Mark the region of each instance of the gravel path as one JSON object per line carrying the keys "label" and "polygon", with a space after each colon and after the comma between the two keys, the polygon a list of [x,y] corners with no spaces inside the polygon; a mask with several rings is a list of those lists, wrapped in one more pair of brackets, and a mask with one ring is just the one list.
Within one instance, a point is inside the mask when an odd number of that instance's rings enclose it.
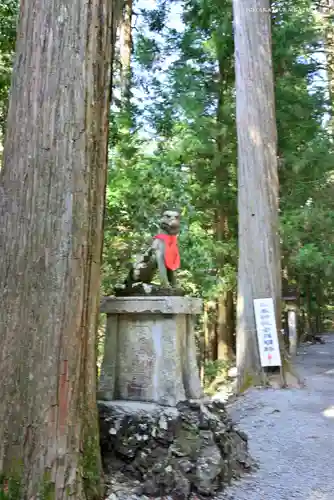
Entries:
{"label": "gravel path", "polygon": [[[250,437],[250,450],[254,458],[258,460],[260,467],[257,472],[237,482],[218,496],[216,500],[334,500],[334,335],[324,336],[326,344],[301,347],[296,364],[306,383],[305,389],[268,390],[252,390],[232,404],[229,409],[231,416]],[[332,407],[332,416],[329,415]]]}

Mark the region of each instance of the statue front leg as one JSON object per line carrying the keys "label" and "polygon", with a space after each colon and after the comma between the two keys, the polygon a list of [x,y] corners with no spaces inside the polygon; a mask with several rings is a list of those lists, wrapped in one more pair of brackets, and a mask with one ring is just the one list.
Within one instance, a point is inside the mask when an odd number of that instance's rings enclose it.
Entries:
{"label": "statue front leg", "polygon": [[167,272],[168,280],[170,284],[173,288],[176,288],[176,275],[175,271],[173,271],[169,269],[167,269]]}
{"label": "statue front leg", "polygon": [[162,250],[158,249],[156,253],[156,259],[158,271],[160,278],[162,287],[169,288],[171,287],[170,282],[168,276],[168,272],[165,265],[164,252],[164,247]]}

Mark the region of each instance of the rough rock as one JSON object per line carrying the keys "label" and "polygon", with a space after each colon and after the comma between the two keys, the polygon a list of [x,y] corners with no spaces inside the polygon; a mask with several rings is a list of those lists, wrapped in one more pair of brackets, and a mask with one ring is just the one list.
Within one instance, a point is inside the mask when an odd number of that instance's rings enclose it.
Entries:
{"label": "rough rock", "polygon": [[106,475],[109,479],[109,498],[114,500],[118,499],[145,498],[160,498],[186,499],[205,496],[212,496],[226,484],[246,471],[250,471],[255,465],[248,452],[247,436],[236,427],[228,416],[223,403],[216,401],[203,402],[194,400],[179,403],[176,408],[163,406],[151,403],[119,401],[107,402],[99,402],[101,445],[103,463]]}

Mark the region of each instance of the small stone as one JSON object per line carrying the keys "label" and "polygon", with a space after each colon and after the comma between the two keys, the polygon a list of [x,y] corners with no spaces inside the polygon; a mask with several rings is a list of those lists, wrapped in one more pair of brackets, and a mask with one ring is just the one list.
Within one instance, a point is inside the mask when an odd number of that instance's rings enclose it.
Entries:
{"label": "small stone", "polygon": [[201,455],[198,457],[196,471],[196,489],[201,493],[207,495],[213,494],[217,487],[217,479],[218,479],[222,469],[222,458],[219,450],[217,446],[212,445],[208,448],[206,448],[201,451]]}
{"label": "small stone", "polygon": [[180,460],[179,463],[180,470],[186,474],[187,474],[193,471],[194,467],[193,463],[189,460],[185,459],[184,460]]}
{"label": "small stone", "polygon": [[194,400],[192,399],[188,401],[190,408],[195,410],[200,408],[201,404],[202,404],[200,400]]}
{"label": "small stone", "polygon": [[168,423],[165,417],[163,416],[161,416],[159,420],[159,425],[160,429],[167,431],[168,429]]}
{"label": "small stone", "polygon": [[186,456],[186,452],[173,444],[170,448],[170,451],[173,456],[178,457],[182,457]]}
{"label": "small stone", "polygon": [[236,430],[236,431],[238,435],[239,435],[241,439],[247,443],[248,442],[248,438],[247,434],[243,431],[239,429]]}
{"label": "small stone", "polygon": [[105,500],[117,500],[117,498],[116,494],[112,493],[107,497],[107,499]]}
{"label": "small stone", "polygon": [[159,494],[159,489],[156,484],[153,480],[148,480],[144,483],[143,488],[144,495],[145,494],[153,496]]}
{"label": "small stone", "polygon": [[228,377],[233,378],[237,377],[237,367],[233,367],[229,369],[227,375],[228,373]]}

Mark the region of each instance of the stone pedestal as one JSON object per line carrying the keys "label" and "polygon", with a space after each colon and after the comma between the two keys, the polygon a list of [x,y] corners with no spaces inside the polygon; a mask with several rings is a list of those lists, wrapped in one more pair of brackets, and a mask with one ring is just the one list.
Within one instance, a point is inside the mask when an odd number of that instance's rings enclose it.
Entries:
{"label": "stone pedestal", "polygon": [[107,297],[103,299],[100,311],[107,314],[107,321],[104,356],[101,372],[98,395],[98,399],[106,401],[117,400],[152,402],[162,405],[175,406],[179,402],[188,399],[199,399],[203,396],[198,372],[193,322],[195,316],[201,312],[202,301],[193,297]]}

